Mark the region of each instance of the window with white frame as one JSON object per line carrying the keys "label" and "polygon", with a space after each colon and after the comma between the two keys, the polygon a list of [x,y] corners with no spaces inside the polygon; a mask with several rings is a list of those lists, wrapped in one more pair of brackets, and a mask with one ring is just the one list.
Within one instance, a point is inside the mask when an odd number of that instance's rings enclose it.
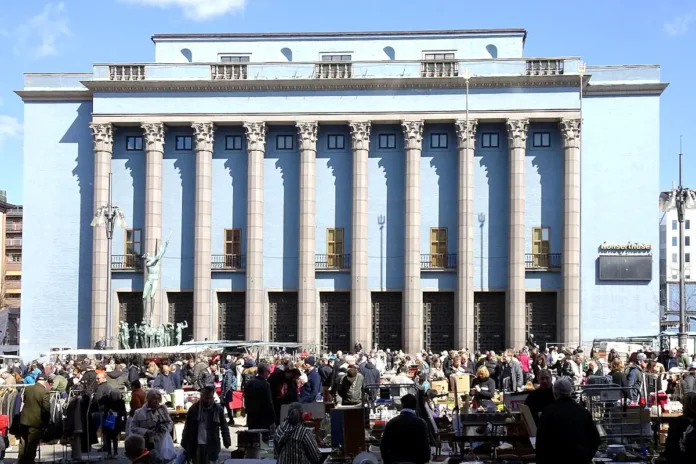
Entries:
{"label": "window with white frame", "polygon": [[249,55],[221,55],[220,58],[220,62],[225,63],[247,63],[251,60]]}

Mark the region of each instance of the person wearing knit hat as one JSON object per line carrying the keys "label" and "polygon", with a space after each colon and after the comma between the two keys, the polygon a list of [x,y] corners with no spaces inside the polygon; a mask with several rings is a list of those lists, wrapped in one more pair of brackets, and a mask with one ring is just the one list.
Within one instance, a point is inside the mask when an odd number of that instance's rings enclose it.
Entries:
{"label": "person wearing knit hat", "polygon": [[314,356],[310,356],[305,359],[304,364],[308,380],[301,388],[299,402],[302,403],[312,403],[316,401],[320,395],[321,391],[321,378],[319,373],[315,366],[316,362],[316,358]]}

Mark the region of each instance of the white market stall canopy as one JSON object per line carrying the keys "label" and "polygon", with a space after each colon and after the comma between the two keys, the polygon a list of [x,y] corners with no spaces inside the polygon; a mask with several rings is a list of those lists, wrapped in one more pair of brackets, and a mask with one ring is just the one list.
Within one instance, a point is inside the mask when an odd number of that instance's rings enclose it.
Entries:
{"label": "white market stall canopy", "polygon": [[223,348],[223,346],[209,342],[204,344],[172,346],[168,347],[130,349],[106,349],[102,350],[90,349],[72,349],[42,353],[42,357],[55,355],[60,356],[69,356],[124,355],[128,355],[141,354],[145,355],[152,354],[174,354],[195,353],[207,350],[215,351]]}

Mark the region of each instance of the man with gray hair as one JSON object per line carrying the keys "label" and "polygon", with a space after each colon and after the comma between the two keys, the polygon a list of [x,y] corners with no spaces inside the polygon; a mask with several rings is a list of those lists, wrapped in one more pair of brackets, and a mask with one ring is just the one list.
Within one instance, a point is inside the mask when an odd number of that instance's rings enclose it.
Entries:
{"label": "man with gray hair", "polygon": [[536,464],[555,464],[560,460],[566,464],[590,464],[595,455],[600,444],[600,437],[591,415],[588,411],[572,399],[573,384],[569,378],[559,378],[553,387],[556,402],[547,407],[543,412],[538,426],[536,444]]}

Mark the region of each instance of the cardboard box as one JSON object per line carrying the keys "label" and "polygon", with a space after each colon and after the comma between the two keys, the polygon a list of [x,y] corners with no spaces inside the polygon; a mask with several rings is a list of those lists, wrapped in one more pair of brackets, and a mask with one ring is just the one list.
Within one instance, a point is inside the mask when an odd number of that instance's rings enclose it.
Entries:
{"label": "cardboard box", "polygon": [[450,389],[455,392],[459,395],[468,394],[471,388],[470,386],[471,378],[471,374],[458,374],[450,376]]}
{"label": "cardboard box", "polygon": [[448,381],[444,380],[438,380],[436,381],[432,381],[431,384],[431,389],[435,390],[440,394],[447,394],[449,389]]}

